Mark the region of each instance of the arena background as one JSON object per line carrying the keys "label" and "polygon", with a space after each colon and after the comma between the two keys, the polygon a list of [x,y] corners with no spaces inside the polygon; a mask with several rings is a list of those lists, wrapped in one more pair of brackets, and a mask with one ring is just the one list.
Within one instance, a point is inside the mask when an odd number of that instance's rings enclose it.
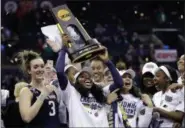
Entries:
{"label": "arena background", "polygon": [[[104,45],[108,48],[111,58],[118,68],[133,68],[137,73],[136,82],[138,82],[141,66],[148,61],[152,61],[161,64],[169,64],[176,68],[177,57],[184,53],[184,23],[185,25],[184,16],[184,2],[182,1],[145,2],[137,1],[139,2],[113,1],[65,1],[53,0],[49,1],[11,0],[2,0],[1,3],[1,63],[1,88],[10,90],[10,92],[13,92],[14,84],[24,78],[22,74],[16,66],[17,58],[15,57],[16,53],[24,49],[31,49],[41,53],[45,60],[49,59],[56,60],[56,54],[46,45],[44,37],[39,29],[43,26],[54,24],[56,23],[47,6],[56,6],[66,2],[74,14],[79,20],[90,35],[91,37],[95,37]],[[13,93],[11,93],[12,99],[13,97]]]}

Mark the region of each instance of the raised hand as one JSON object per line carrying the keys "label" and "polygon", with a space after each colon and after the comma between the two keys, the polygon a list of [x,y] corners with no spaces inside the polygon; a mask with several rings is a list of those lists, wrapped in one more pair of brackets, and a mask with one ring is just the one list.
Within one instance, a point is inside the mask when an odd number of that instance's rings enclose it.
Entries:
{"label": "raised hand", "polygon": [[108,95],[107,98],[107,103],[110,104],[117,100],[118,100],[118,95],[119,94],[115,93],[119,91],[119,89],[117,89],[115,90]]}
{"label": "raised hand", "polygon": [[49,96],[47,95],[51,94],[51,91],[52,93],[55,89],[53,85],[50,84],[46,85],[42,91],[40,92],[46,96]]}
{"label": "raised hand", "polygon": [[168,88],[167,90],[171,90],[172,92],[176,92],[176,90],[184,88],[183,87],[183,85],[176,83],[172,83]]}
{"label": "raised hand", "polygon": [[150,99],[149,95],[145,94],[142,94],[141,97],[141,99],[144,103],[145,104],[149,107],[153,107],[153,104],[151,98]]}
{"label": "raised hand", "polygon": [[66,47],[70,47],[69,44],[70,40],[68,35],[67,34],[63,34],[62,36],[62,40],[64,45],[62,46]]}
{"label": "raised hand", "polygon": [[103,61],[105,62],[109,60],[109,57],[108,52],[106,47],[103,46],[101,47],[105,49],[105,52],[101,54],[99,54],[99,58]]}
{"label": "raised hand", "polygon": [[59,43],[59,41],[58,43],[56,39],[55,41],[48,39],[46,39],[46,43],[50,46],[53,51],[53,52],[57,52],[62,48],[62,44]]}

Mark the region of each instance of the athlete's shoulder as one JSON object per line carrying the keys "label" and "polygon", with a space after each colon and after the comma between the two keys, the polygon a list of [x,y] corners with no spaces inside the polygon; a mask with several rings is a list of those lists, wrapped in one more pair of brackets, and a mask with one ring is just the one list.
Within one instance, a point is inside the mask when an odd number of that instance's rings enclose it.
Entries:
{"label": "athlete's shoulder", "polygon": [[23,87],[20,92],[20,96],[23,95],[32,95],[32,91],[30,89],[30,87],[29,89],[26,85],[26,87]]}

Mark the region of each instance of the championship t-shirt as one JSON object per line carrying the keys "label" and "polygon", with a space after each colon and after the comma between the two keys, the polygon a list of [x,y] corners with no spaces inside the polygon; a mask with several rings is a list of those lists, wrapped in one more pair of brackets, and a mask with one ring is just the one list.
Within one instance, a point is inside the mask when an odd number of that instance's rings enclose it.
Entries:
{"label": "championship t-shirt", "polygon": [[[153,98],[153,102],[156,108],[157,107],[158,107],[167,111],[179,111],[184,112],[184,97],[182,97],[182,93],[181,90],[178,90],[174,93],[170,90],[164,93],[161,92],[163,91],[158,92],[155,94],[154,94]],[[164,127],[172,127],[174,122],[173,120],[166,118],[161,117],[160,119],[164,122],[160,125],[161,128]]]}
{"label": "championship t-shirt", "polygon": [[[122,101],[117,103],[118,104],[121,104],[121,105],[124,109],[128,117],[128,121],[131,127],[137,127],[135,126],[142,127],[148,127],[151,121],[152,117],[152,109],[147,107],[143,105],[143,103],[140,99],[135,97],[131,94],[122,94],[123,99]],[[122,117],[123,115],[121,111],[121,108],[117,105],[117,113],[115,113],[115,126],[118,127],[124,127],[123,121]],[[104,94],[105,95],[107,96],[110,92],[110,85],[107,86],[103,88]],[[144,111],[144,115],[142,112],[140,111]]]}
{"label": "championship t-shirt", "polygon": [[69,127],[109,127],[107,116],[107,111],[105,105],[103,105],[97,102],[95,98],[90,93],[88,97],[82,97],[80,93],[68,82],[68,84],[65,90],[63,90],[64,102],[66,104],[69,114]]}
{"label": "championship t-shirt", "polygon": [[[129,123],[131,127],[138,127],[136,126],[148,127],[149,124],[151,120],[152,114],[151,115],[152,111],[151,109],[149,114],[149,111],[148,113],[146,112],[150,110],[147,109],[147,107],[143,105],[143,103],[139,98],[135,97],[131,94],[122,94],[120,95],[124,98],[122,99],[124,100],[120,101],[121,105],[124,109],[127,115]],[[142,119],[145,115],[146,118],[146,114],[148,116],[147,119],[143,125],[142,120]],[[144,114],[141,114],[141,110],[144,110],[145,111]],[[117,109],[120,111],[120,108]]]}

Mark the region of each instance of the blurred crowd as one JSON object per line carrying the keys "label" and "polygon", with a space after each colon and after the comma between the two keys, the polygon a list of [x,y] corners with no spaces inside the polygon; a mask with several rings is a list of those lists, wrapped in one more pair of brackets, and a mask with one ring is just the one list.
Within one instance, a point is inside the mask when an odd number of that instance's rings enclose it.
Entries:
{"label": "blurred crowd", "polygon": [[[168,4],[155,2],[150,4],[144,3],[138,3],[132,4],[128,2],[124,3],[118,2],[114,3],[114,8],[111,7],[111,2],[104,3],[102,2],[80,2],[79,1],[77,5],[71,1],[67,3],[71,9],[74,14],[79,20],[90,35],[91,37],[95,37],[104,45],[108,48],[115,63],[121,59],[127,63],[128,67],[132,66],[133,67],[139,68],[138,64],[147,61],[153,60],[155,58],[152,56],[155,48],[170,48],[176,49],[182,52],[181,45],[174,45],[174,42],[179,42],[177,35],[183,32],[183,20],[184,20],[182,12],[183,12],[183,3],[179,2],[172,2]],[[50,4],[45,6],[39,6],[42,2],[25,1],[23,0],[19,2],[15,2],[17,5],[17,10],[2,10],[2,16],[1,39],[2,64],[13,64],[16,60],[12,59],[12,56],[22,49],[34,49],[42,54],[45,59],[50,59],[56,58],[56,56],[49,47],[47,47],[44,35],[41,32],[40,28],[48,25],[55,24],[55,20],[51,13],[48,9],[48,6],[52,5],[54,6],[59,4],[54,1],[50,2]],[[177,31],[171,34],[167,32],[154,32],[152,29],[155,28],[177,28]],[[6,6],[6,1],[2,1],[2,6]],[[105,5],[105,10],[101,10],[101,5]],[[94,19],[95,12],[100,13]],[[135,55],[139,55],[138,59],[133,59]],[[169,40],[169,34],[172,35]],[[123,10],[123,11],[116,10],[118,9]]]}

